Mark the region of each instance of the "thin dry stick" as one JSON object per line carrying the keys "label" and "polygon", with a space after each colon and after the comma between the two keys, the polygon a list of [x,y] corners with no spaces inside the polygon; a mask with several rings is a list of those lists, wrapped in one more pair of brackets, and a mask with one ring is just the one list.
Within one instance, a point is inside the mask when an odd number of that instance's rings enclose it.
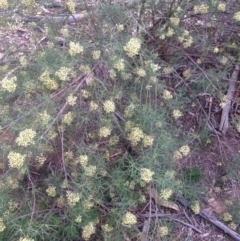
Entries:
{"label": "thin dry stick", "polygon": [[197,232],[202,234],[202,231],[198,229],[192,225],[188,223],[182,221],[178,219],[173,218],[171,214],[167,214],[159,213],[155,214],[147,213],[146,214],[142,214],[141,216],[146,217],[161,217],[168,218],[169,220],[178,222],[186,226],[190,227]]}
{"label": "thin dry stick", "polygon": [[231,105],[236,86],[237,79],[240,71],[240,56],[231,77],[229,81],[229,85],[227,93],[227,100],[224,107],[223,106],[222,112],[220,124],[219,130],[225,135],[229,126],[229,118],[228,120]]}
{"label": "thin dry stick", "polygon": [[[201,210],[200,211],[198,215],[207,220],[211,223],[222,230],[227,234],[233,238],[234,240],[239,241],[240,241],[240,235],[234,231],[232,230],[224,224],[215,218],[210,216],[210,215],[205,212]],[[190,205],[187,200],[183,197],[178,195],[175,195],[176,200],[180,203],[185,207],[189,208],[190,210]]]}

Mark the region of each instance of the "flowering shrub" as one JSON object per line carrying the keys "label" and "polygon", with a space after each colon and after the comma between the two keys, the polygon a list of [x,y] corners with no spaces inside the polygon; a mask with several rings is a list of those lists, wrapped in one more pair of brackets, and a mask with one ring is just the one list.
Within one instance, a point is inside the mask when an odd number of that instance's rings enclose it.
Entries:
{"label": "flowering shrub", "polygon": [[[59,16],[53,16],[55,10],[49,1],[15,1],[0,0],[0,15],[1,33],[12,36],[11,42],[1,42],[1,57],[0,74],[1,78],[0,103],[1,164],[0,169],[2,176],[0,183],[0,240],[76,240],[80,237],[85,240],[97,240],[99,236],[105,240],[124,240],[129,236],[133,241],[139,237],[138,222],[142,221],[136,210],[149,201],[149,187],[154,187],[157,195],[161,201],[167,202],[173,198],[175,192],[184,193],[184,183],[174,171],[175,167],[195,149],[189,144],[195,140],[191,135],[184,140],[178,140],[179,126],[191,102],[192,106],[199,93],[210,93],[218,99],[220,109],[226,105],[227,97],[221,93],[223,88],[219,80],[227,78],[227,70],[232,68],[231,64],[239,52],[236,33],[239,27],[240,15],[229,3],[213,1],[208,2],[195,1],[193,7],[189,11],[187,0],[180,3],[159,1],[141,6],[141,1],[134,1],[131,7],[129,1],[117,1],[113,4],[109,4],[105,1],[96,1],[95,5],[73,1],[59,1]],[[168,237],[170,230],[164,223],[159,223],[153,238]],[[222,18],[228,19],[233,30],[230,35],[227,28],[221,25]],[[209,59],[216,61],[217,70],[209,70]],[[201,205],[197,202],[190,207],[197,215]],[[216,41],[218,35],[217,28],[221,34],[221,42]],[[41,17],[49,14],[50,21]],[[22,41],[13,41],[18,36]],[[239,132],[239,123],[235,124]],[[83,13],[79,14],[80,9],[84,9]],[[191,86],[191,94],[187,91]]]}

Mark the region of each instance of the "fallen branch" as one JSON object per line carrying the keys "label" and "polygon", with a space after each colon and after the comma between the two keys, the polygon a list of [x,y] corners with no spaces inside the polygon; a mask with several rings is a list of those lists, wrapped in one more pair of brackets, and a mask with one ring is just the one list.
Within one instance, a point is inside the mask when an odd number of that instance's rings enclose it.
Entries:
{"label": "fallen branch", "polygon": [[234,91],[235,93],[236,84],[240,69],[240,57],[236,65],[231,77],[229,81],[229,85],[227,93],[227,99],[225,105],[222,110],[221,120],[220,123],[219,130],[225,135],[227,130],[229,126],[229,115],[231,104],[233,99]]}
{"label": "fallen branch", "polygon": [[[239,241],[240,241],[240,235],[234,231],[232,230],[224,224],[215,218],[210,216],[209,214],[201,210],[198,215],[213,224],[220,229],[233,238],[234,240]],[[177,201],[184,206],[190,209],[190,205],[186,199],[181,196],[177,195],[175,195],[175,197],[176,201]]]}

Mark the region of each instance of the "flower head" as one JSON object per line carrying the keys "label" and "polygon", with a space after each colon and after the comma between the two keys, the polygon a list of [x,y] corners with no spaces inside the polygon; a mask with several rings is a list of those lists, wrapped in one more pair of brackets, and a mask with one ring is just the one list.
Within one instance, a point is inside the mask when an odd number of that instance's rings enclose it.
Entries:
{"label": "flower head", "polygon": [[123,226],[127,226],[128,227],[137,223],[137,219],[135,215],[129,212],[128,212],[123,216],[122,220],[122,224]]}
{"label": "flower head", "polygon": [[69,206],[71,206],[71,207],[76,205],[77,201],[78,203],[80,199],[79,193],[76,193],[71,191],[67,191],[67,194],[66,195]]}
{"label": "flower head", "polygon": [[9,79],[3,79],[1,84],[2,88],[10,93],[12,93],[16,90],[16,86],[17,86],[15,82],[16,82],[17,79],[15,75],[14,77],[13,77]]}
{"label": "flower head", "polygon": [[76,54],[84,52],[83,51],[83,47],[78,43],[70,42],[69,44],[70,50],[69,48],[69,53],[71,56],[75,56]]}
{"label": "flower head", "polygon": [[101,129],[100,127],[99,135],[100,137],[104,137],[104,138],[110,135],[111,133],[111,129],[107,127],[102,127]]}
{"label": "flower head", "polygon": [[67,101],[70,106],[74,106],[76,103],[77,97],[72,95],[71,93],[67,98]]}
{"label": "flower head", "polygon": [[19,146],[23,146],[25,147],[31,144],[34,144],[34,141],[33,140],[36,135],[36,131],[34,131],[31,129],[27,129],[21,132],[20,133],[16,140],[16,142]]}
{"label": "flower head", "polygon": [[142,180],[148,183],[148,182],[152,181],[152,177],[154,174],[155,173],[150,170],[146,168],[141,168],[140,176],[141,180]]}
{"label": "flower head", "polygon": [[106,113],[110,113],[115,111],[115,103],[113,101],[109,100],[108,100],[103,103],[103,107]]}
{"label": "flower head", "polygon": [[56,195],[56,188],[57,187],[51,186],[47,188],[46,191],[48,195],[48,196],[55,197]]}
{"label": "flower head", "polygon": [[233,17],[234,20],[239,21],[240,21],[240,11],[239,11],[235,13]]}
{"label": "flower head", "polygon": [[88,224],[83,227],[82,236],[83,239],[88,240],[90,239],[91,235],[95,233],[96,229],[94,224],[93,222],[89,222]]}
{"label": "flower head", "polygon": [[20,169],[23,165],[25,159],[25,155],[22,155],[18,153],[14,152],[13,153],[12,151],[8,154],[9,164],[10,167]]}
{"label": "flower head", "polygon": [[129,57],[132,57],[138,54],[140,50],[141,46],[141,40],[135,37],[136,38],[131,38],[128,43],[124,46],[124,49]]}

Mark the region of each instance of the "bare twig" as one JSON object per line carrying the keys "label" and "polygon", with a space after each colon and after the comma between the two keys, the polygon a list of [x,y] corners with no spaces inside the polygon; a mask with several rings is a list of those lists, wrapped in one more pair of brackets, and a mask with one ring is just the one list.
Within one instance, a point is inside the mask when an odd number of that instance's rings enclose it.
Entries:
{"label": "bare twig", "polygon": [[[201,210],[200,211],[198,215],[213,224],[217,227],[224,231],[227,234],[233,238],[234,240],[239,241],[240,241],[240,235],[234,231],[232,230],[224,224],[215,218],[210,216],[210,215],[205,212]],[[177,195],[175,195],[176,200],[180,203],[185,207],[190,208],[190,204],[188,202],[184,197]]]}
{"label": "bare twig", "polygon": [[229,85],[227,93],[227,99],[225,105],[222,110],[221,120],[220,123],[219,130],[225,135],[229,126],[229,121],[228,116],[229,118],[229,113],[235,90],[237,80],[240,70],[240,56],[233,72],[231,77],[229,81]]}

